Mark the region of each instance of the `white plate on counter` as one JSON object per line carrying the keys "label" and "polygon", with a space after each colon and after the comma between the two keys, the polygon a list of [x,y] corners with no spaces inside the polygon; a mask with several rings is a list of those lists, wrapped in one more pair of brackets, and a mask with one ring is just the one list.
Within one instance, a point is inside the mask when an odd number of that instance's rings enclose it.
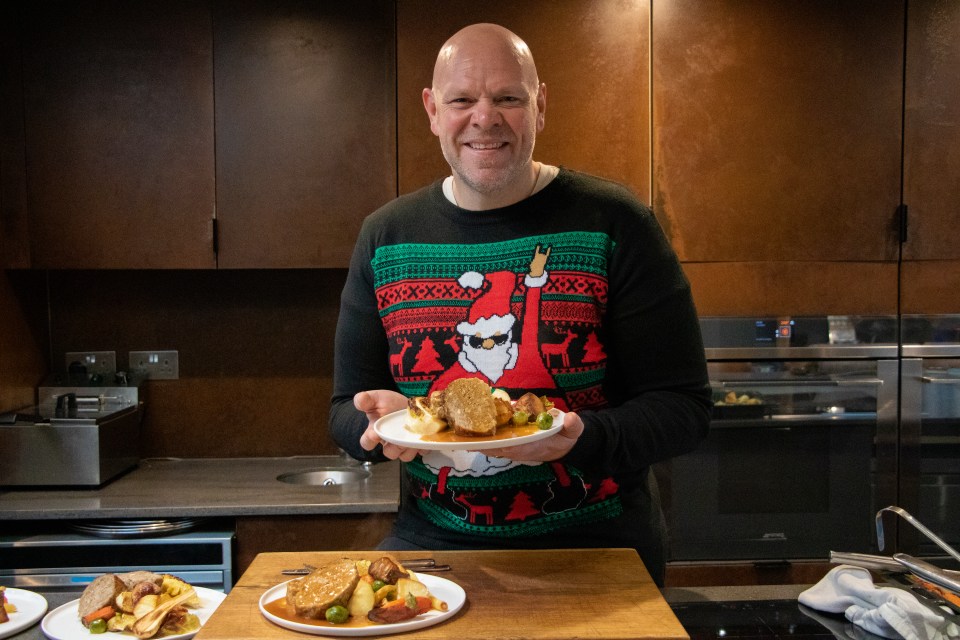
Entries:
{"label": "white plate on counter", "polygon": [[8,587],[5,590],[7,602],[17,607],[17,611],[9,614],[9,621],[0,625],[0,639],[9,637],[31,626],[43,617],[49,605],[43,596],[33,592],[21,589]]}
{"label": "white plate on counter", "polygon": [[553,417],[552,426],[548,429],[535,431],[530,434],[508,438],[488,437],[478,437],[449,442],[425,440],[423,436],[409,431],[405,426],[407,414],[406,409],[387,414],[375,422],[374,429],[382,440],[400,446],[424,450],[452,451],[459,450],[478,451],[516,446],[533,442],[552,436],[561,430],[565,413],[555,408],[548,411]]}
{"label": "white plate on counter", "polygon": [[[95,637],[102,637],[108,640],[130,638],[137,638],[131,633],[108,633],[101,636],[94,636],[81,623],[78,612],[79,598],[60,606],[49,613],[44,617],[40,627],[49,640],[90,640]],[[225,598],[226,594],[212,589],[201,587],[193,587],[200,599],[201,607],[188,609],[199,617],[201,628]],[[165,636],[163,640],[186,640],[195,636],[195,632]]]}
{"label": "white plate on counter", "polygon": [[417,579],[427,587],[433,596],[446,602],[448,606],[446,611],[429,611],[407,621],[391,624],[372,624],[368,626],[342,627],[330,625],[315,625],[302,623],[277,616],[265,609],[265,604],[286,596],[287,585],[290,581],[284,582],[269,589],[261,595],[259,602],[260,611],[265,618],[278,626],[308,634],[327,636],[377,636],[400,633],[436,625],[454,616],[463,606],[466,600],[466,594],[462,587],[454,582],[437,576],[415,573]]}

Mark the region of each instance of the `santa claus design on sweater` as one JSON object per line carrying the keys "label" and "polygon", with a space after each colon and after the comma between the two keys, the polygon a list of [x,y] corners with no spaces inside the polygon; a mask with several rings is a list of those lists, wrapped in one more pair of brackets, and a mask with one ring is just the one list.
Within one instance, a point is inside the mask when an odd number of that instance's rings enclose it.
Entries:
{"label": "santa claus design on sweater", "polygon": [[496,271],[485,275],[475,271],[466,272],[457,280],[462,287],[482,291],[471,305],[467,318],[458,324],[456,330],[462,339],[457,362],[435,380],[431,390],[442,389],[453,380],[464,377],[479,377],[492,386],[499,386],[510,389],[536,389],[538,393],[557,388],[541,357],[538,342],[541,291],[550,276],[545,268],[551,249],[537,245],[527,274],[522,277],[525,293],[522,316],[518,326],[518,319],[511,309],[511,301],[518,287],[519,275],[511,271]]}

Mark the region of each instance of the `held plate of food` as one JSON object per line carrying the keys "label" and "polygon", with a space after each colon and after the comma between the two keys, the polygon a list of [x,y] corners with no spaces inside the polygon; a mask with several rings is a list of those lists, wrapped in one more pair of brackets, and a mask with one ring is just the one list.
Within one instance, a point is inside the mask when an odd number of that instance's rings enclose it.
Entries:
{"label": "held plate of food", "polygon": [[553,436],[561,430],[565,414],[546,398],[527,393],[514,401],[502,390],[495,390],[479,379],[464,378],[453,381],[444,390],[431,393],[428,397],[419,396],[408,399],[408,408],[385,415],[375,422],[374,429],[383,441],[403,447],[425,450],[460,450],[477,451],[522,445]]}
{"label": "held plate of food", "polygon": [[373,561],[345,559],[316,569],[307,576],[281,583],[265,591],[260,597],[259,608],[264,618],[279,626],[308,634],[330,636],[378,636],[405,632],[438,624],[454,616],[464,605],[466,598],[464,590],[454,582],[437,576],[417,574],[404,568],[402,564],[386,556]]}

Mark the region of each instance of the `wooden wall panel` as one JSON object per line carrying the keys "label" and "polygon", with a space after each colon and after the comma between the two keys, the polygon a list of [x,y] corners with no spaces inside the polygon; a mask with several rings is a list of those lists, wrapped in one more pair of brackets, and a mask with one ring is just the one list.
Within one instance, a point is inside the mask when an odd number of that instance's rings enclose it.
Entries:
{"label": "wooden wall panel", "polygon": [[901,274],[902,281],[901,312],[905,314],[960,314],[960,260],[929,260],[927,261],[908,261],[903,263]]}
{"label": "wooden wall panel", "polygon": [[[910,2],[908,16],[904,177],[904,201],[909,207],[908,240],[904,248],[904,259],[909,260],[960,260],[960,127],[960,75],[956,72],[960,65],[960,4],[952,0],[919,0]],[[953,306],[953,312],[960,311],[960,300]]]}
{"label": "wooden wall panel", "polygon": [[22,54],[17,7],[11,3],[6,3],[0,10],[0,114],[0,267],[25,268],[30,266],[28,226],[26,199],[26,176],[22,79],[21,64]]}
{"label": "wooden wall panel", "polygon": [[782,315],[895,315],[897,311],[897,263],[780,262],[746,262],[684,263],[684,270],[691,284],[698,312],[701,316]]}
{"label": "wooden wall panel", "polygon": [[307,0],[261,1],[221,3],[214,17],[217,172],[217,212],[220,235],[219,268],[278,268],[347,267],[363,217],[396,196],[396,87],[393,1],[315,2]]}
{"label": "wooden wall panel", "polygon": [[899,202],[903,29],[904,0],[885,0],[871,4],[870,11],[851,11],[849,6],[827,0],[799,2],[665,0],[653,2],[653,123],[654,207],[682,260],[693,262],[796,261],[896,261],[897,246],[891,222]]}
{"label": "wooden wall panel", "polygon": [[48,345],[43,330],[47,300],[44,274],[29,272],[8,273],[0,270],[0,412],[10,411],[35,404],[37,400],[37,388],[47,370],[46,354]]}
{"label": "wooden wall panel", "polygon": [[459,0],[439,4],[433,0],[405,0],[397,3],[398,66],[398,145],[400,193],[412,191],[450,173],[422,106],[421,89],[430,86],[435,59],[442,44],[461,27],[477,22],[495,22],[512,30],[527,42],[533,53],[540,79],[547,87],[545,129],[538,137],[534,159],[603,176],[627,184],[645,201],[649,203],[649,95],[648,91],[649,3],[645,0],[596,0],[589,2],[494,2],[478,3]]}

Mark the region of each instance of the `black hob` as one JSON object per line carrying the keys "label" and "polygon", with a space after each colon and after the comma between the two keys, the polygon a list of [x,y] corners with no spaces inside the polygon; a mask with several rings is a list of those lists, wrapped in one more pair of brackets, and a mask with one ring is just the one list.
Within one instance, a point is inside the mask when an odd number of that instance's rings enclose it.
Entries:
{"label": "black hob", "polygon": [[701,640],[721,638],[752,639],[773,639],[777,638],[832,639],[883,640],[880,636],[874,635],[847,621],[842,614],[828,614],[813,610],[793,600],[763,600],[716,602],[694,602],[670,603],[671,607],[692,640]]}

